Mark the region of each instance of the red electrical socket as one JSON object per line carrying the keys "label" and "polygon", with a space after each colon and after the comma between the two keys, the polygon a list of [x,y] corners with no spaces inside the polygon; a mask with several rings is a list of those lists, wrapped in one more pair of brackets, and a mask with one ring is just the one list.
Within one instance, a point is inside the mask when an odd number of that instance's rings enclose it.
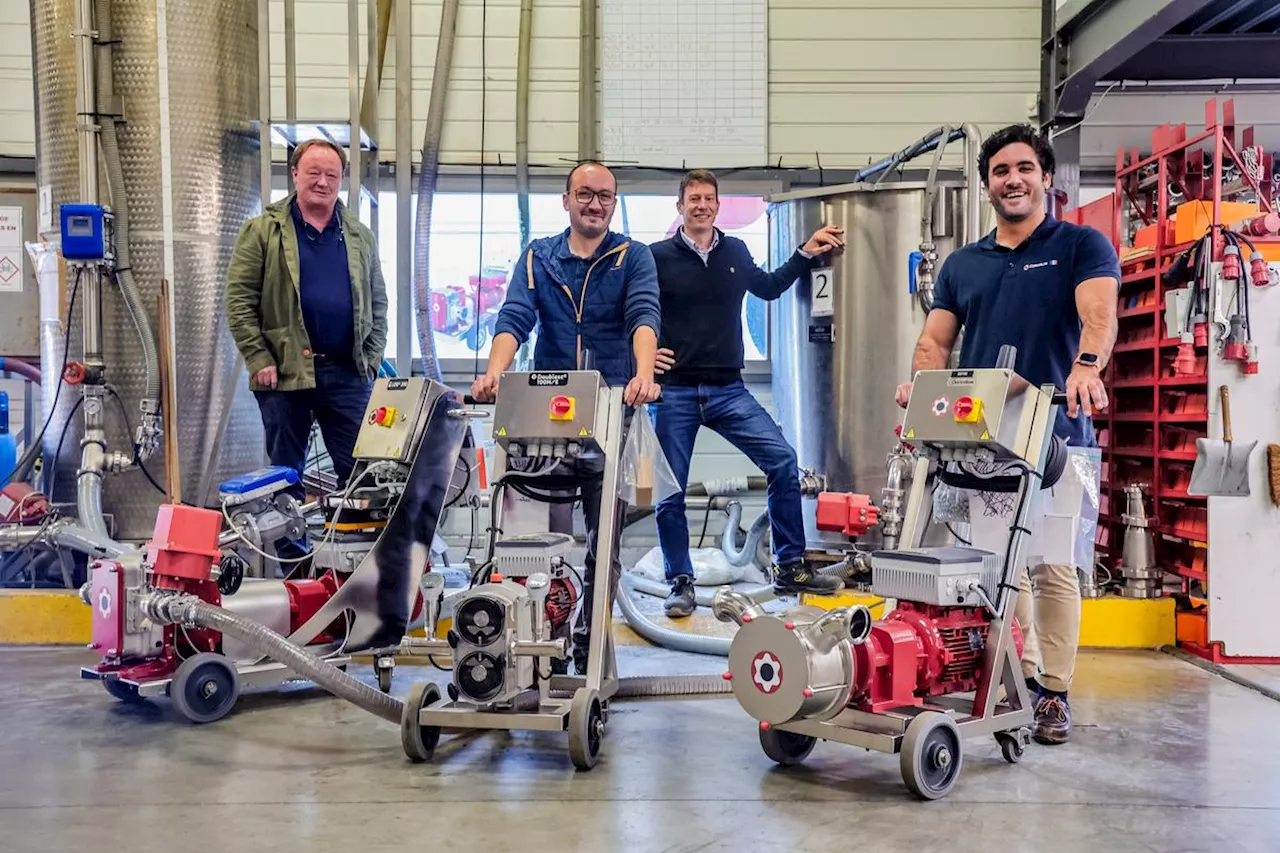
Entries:
{"label": "red electrical socket", "polygon": [[1258,287],[1267,287],[1271,282],[1270,270],[1266,260],[1261,253],[1255,250],[1251,253],[1250,260],[1250,275],[1252,283]]}
{"label": "red electrical socket", "polygon": [[1196,372],[1196,358],[1193,344],[1184,343],[1179,346],[1178,351],[1173,363],[1174,375],[1194,375]]}
{"label": "red electrical socket", "polygon": [[1241,265],[1240,252],[1238,247],[1229,245],[1223,250],[1223,257],[1222,276],[1225,281],[1235,281],[1239,279],[1241,275]]}

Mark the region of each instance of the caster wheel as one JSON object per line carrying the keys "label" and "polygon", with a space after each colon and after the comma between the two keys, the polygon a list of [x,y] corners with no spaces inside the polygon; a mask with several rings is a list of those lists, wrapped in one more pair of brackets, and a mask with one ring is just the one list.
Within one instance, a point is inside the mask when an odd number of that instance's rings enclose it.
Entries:
{"label": "caster wheel", "polygon": [[936,712],[924,712],[914,718],[908,726],[901,745],[900,766],[906,787],[919,798],[930,800],[940,799],[949,792],[959,777],[962,766],[962,744],[958,727],[949,716]]}
{"label": "caster wheel", "polygon": [[230,711],[238,698],[239,686],[238,674],[233,663],[221,655],[207,652],[197,654],[183,662],[178,668],[169,687],[169,696],[180,713],[193,723],[209,723],[222,718]]}
{"label": "caster wheel", "polygon": [[996,739],[1000,746],[1002,755],[1009,764],[1016,764],[1020,762],[1024,754],[1024,731],[1016,732],[1000,732],[995,735]]}
{"label": "caster wheel", "polygon": [[810,754],[816,743],[816,737],[770,728],[766,729],[762,728],[759,732],[759,737],[764,753],[779,765],[788,766],[799,764]]}
{"label": "caster wheel", "polygon": [[392,687],[393,675],[393,671],[391,667],[386,667],[378,666],[376,670],[378,687],[384,693],[390,693]]}
{"label": "caster wheel", "polygon": [[411,761],[420,762],[429,761],[432,757],[441,733],[439,726],[422,726],[419,721],[419,711],[441,700],[439,690],[435,684],[426,682],[414,686],[405,700],[402,721],[402,745],[407,756]]}
{"label": "caster wheel", "polygon": [[604,732],[604,718],[602,706],[596,690],[584,687],[577,690],[572,701],[568,720],[569,752],[575,767],[581,770],[589,770],[596,764],[601,748]]}
{"label": "caster wheel", "polygon": [[145,701],[140,695],[136,686],[124,683],[114,679],[104,679],[102,683],[107,693],[115,699],[128,704],[138,704]]}

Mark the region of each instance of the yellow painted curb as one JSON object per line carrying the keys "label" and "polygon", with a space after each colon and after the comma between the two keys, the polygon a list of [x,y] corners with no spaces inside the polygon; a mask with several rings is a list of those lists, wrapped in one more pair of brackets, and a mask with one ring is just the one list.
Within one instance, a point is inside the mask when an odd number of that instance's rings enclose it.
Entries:
{"label": "yellow painted curb", "polygon": [[81,601],[77,591],[63,590],[34,590],[9,589],[0,591],[0,644],[87,644],[91,641],[92,625],[90,608]]}

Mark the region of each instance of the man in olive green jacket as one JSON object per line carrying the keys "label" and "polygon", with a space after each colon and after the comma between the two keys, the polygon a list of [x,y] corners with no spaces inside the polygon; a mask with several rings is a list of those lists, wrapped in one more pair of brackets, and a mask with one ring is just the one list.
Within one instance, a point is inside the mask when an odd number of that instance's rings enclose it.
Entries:
{"label": "man in olive green jacket", "polygon": [[387,299],[374,234],[337,200],[346,165],[345,151],[326,140],[313,140],[297,147],[290,162],[297,193],[272,205],[242,228],[228,268],[225,300],[230,330],[249,371],[250,385],[261,409],[270,463],[295,469],[301,476],[313,421],[318,424],[340,483],[345,483],[353,468],[353,451],[375,375],[383,357],[387,334]]}

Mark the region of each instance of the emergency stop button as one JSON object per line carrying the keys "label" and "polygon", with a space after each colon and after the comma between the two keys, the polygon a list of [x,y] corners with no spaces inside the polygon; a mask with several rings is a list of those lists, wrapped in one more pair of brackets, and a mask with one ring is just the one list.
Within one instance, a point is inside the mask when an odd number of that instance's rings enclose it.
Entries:
{"label": "emergency stop button", "polygon": [[573,419],[575,414],[575,398],[563,395],[557,395],[551,399],[549,416],[552,421],[568,421]]}
{"label": "emergency stop button", "polygon": [[396,421],[397,411],[395,407],[387,406],[376,409],[371,415],[370,422],[383,427],[389,427]]}
{"label": "emergency stop button", "polygon": [[975,423],[980,420],[982,413],[982,402],[980,398],[968,396],[962,396],[957,399],[952,407],[955,420],[962,423]]}

